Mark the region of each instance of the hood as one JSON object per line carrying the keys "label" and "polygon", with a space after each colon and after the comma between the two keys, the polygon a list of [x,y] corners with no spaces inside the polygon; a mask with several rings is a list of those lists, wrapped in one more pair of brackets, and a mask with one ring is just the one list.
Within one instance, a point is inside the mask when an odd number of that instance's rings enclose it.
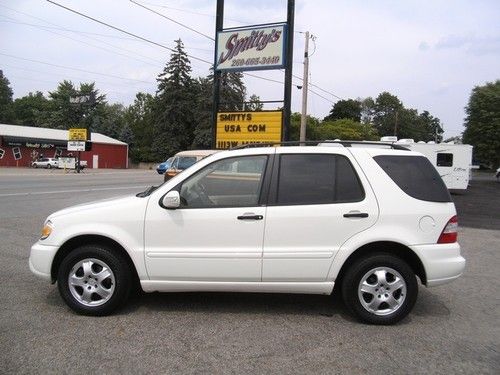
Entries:
{"label": "hood", "polygon": [[128,196],[123,196],[111,198],[90,202],[68,207],[53,213],[47,218],[48,220],[62,216],[84,211],[110,207],[117,206],[123,207],[127,205],[140,199],[141,200],[146,198],[140,198],[133,195],[132,196],[126,195]]}

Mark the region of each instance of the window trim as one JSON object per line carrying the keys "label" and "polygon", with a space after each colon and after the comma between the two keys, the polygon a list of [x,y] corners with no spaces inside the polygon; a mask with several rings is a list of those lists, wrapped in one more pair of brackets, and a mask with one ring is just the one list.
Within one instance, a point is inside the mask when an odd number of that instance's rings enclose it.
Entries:
{"label": "window trim", "polygon": [[210,207],[183,207],[181,206],[175,209],[178,210],[210,209],[240,208],[257,207],[266,206],[268,197],[269,190],[271,169],[274,162],[274,154],[254,154],[248,155],[233,156],[216,160],[202,168],[180,182],[161,197],[159,201],[159,205],[166,210],[162,203],[163,197],[171,191],[176,191],[180,193],[183,183],[195,175],[211,165],[221,161],[238,158],[262,156],[266,156],[265,165],[263,170],[259,188],[259,195],[257,200],[257,204],[249,205],[212,206]]}
{"label": "window trim", "polygon": [[[276,158],[276,162],[273,170],[268,202],[268,206],[280,207],[295,206],[329,205],[348,203],[355,203],[364,201],[366,198],[366,191],[358,172],[348,156],[342,154],[330,153],[280,153]],[[279,174],[281,167],[281,157],[285,155],[327,155],[335,158],[340,157],[345,158],[353,170],[355,177],[361,189],[362,195],[362,199],[344,200],[340,200],[331,202],[323,203],[278,203]],[[335,179],[335,184],[337,184],[337,179]]]}

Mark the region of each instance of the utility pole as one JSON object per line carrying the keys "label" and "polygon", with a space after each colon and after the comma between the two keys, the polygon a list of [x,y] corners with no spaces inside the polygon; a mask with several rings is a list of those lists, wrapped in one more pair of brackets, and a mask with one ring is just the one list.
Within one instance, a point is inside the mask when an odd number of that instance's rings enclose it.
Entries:
{"label": "utility pole", "polygon": [[[219,56],[217,56],[217,48],[215,48],[214,57],[213,73],[214,77],[213,99],[212,112],[212,148],[215,149],[217,148],[216,142],[217,124],[217,114],[219,109],[220,99],[220,92],[221,72],[216,70],[217,62]],[[216,9],[216,23],[215,34],[217,39],[217,33],[223,30],[224,3],[224,0],[217,0]]]}
{"label": "utility pole", "polygon": [[284,141],[289,141],[289,135],[291,112],[291,94],[292,80],[293,58],[294,25],[295,0],[287,0],[287,23],[288,29],[287,33],[288,35],[286,43],[285,74],[284,97],[284,110],[282,128],[283,126],[282,139]]}
{"label": "utility pole", "polygon": [[306,138],[307,109],[308,84],[309,66],[309,58],[308,54],[309,40],[309,31],[306,31],[305,34],[304,65],[303,77],[302,98],[302,110],[300,128],[300,134],[299,138],[300,142],[305,142]]}

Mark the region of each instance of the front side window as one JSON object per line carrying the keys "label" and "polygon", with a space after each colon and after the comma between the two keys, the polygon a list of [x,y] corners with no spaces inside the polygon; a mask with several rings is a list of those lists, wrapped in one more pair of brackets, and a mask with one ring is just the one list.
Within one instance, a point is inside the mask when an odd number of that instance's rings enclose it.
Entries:
{"label": "front side window", "polygon": [[291,205],[324,204],[360,201],[364,199],[365,194],[357,175],[350,162],[345,156],[326,154],[285,154],[280,156],[280,160],[276,204],[281,205]]}
{"label": "front side window", "polygon": [[260,155],[258,156],[250,156],[230,158],[217,161],[207,166],[193,175],[183,182],[180,189],[181,207],[188,208],[242,207],[258,205],[261,187],[267,160],[267,156]]}

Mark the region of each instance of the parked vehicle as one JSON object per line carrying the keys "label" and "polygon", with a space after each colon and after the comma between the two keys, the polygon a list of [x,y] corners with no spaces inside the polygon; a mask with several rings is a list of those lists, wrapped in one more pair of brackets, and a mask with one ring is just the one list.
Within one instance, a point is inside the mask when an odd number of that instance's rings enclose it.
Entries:
{"label": "parked vehicle", "polygon": [[473,146],[465,144],[456,144],[452,142],[448,143],[422,142],[416,142],[412,139],[402,139],[398,140],[394,143],[415,151],[419,152],[425,155],[438,171],[448,189],[459,190],[467,190],[471,178],[472,170],[478,168],[472,163]]}
{"label": "parked vehicle", "polygon": [[172,160],[175,158],[171,157],[162,163],[158,164],[156,170],[158,174],[163,174],[170,168]]}
{"label": "parked vehicle", "polygon": [[188,151],[182,151],[176,154],[173,159],[170,168],[167,169],[164,175],[164,181],[167,181],[179,173],[193,165],[197,162],[206,157],[216,152],[216,150],[190,150]]}
{"label": "parked vehicle", "polygon": [[418,281],[429,287],[447,283],[461,276],[465,266],[457,239],[457,215],[450,194],[432,164],[420,153],[389,147],[343,147],[341,143],[338,147],[262,147],[223,151],[205,158],[184,172],[158,187],[152,187],[137,195],[67,208],[50,215],[45,222],[40,239],[31,248],[29,266],[33,273],[58,285],[62,299],[77,313],[92,315],[108,315],[125,301],[136,279],[145,292],[221,291],[331,294],[336,284],[347,307],[360,320],[375,324],[390,324],[398,322],[410,312],[417,299]]}
{"label": "parked vehicle", "polygon": [[58,167],[58,162],[57,158],[41,158],[32,162],[32,167],[35,168],[45,168],[49,169]]}
{"label": "parked vehicle", "polygon": [[500,169],[499,167],[496,171],[495,176],[497,180],[500,178]]}

